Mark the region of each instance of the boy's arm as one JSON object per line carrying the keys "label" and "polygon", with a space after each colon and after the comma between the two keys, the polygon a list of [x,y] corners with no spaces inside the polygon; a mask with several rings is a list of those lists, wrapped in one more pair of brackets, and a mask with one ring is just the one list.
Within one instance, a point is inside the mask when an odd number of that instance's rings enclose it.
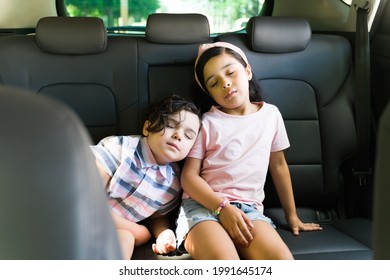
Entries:
{"label": "boy's arm", "polygon": [[149,222],[149,227],[152,234],[156,239],[156,243],[152,245],[152,249],[154,253],[159,254],[166,254],[176,249],[176,238],[174,233],[169,226],[171,226],[170,221],[167,215],[154,214],[150,217]]}
{"label": "boy's arm", "polygon": [[135,239],[135,246],[138,246],[143,244],[147,242],[151,237],[151,235],[148,229],[143,225],[138,224],[134,222],[132,222],[118,215],[111,211],[114,223],[115,223],[116,229],[121,230],[126,230],[132,233]]}
{"label": "boy's arm", "polygon": [[109,183],[111,179],[111,177],[106,171],[102,164],[101,164],[99,160],[95,160],[97,168],[102,179],[103,184],[106,190],[108,187]]}
{"label": "boy's arm", "polygon": [[279,199],[284,210],[286,219],[290,226],[294,235],[299,235],[299,230],[306,231],[320,230],[322,229],[319,224],[311,223],[302,223],[297,215],[292,185],[289,169],[283,151],[276,152],[272,152],[270,156],[269,170],[273,180]]}
{"label": "boy's arm", "polygon": [[[149,230],[145,226],[137,224],[137,223],[129,221],[123,218],[111,211],[114,222],[117,229],[121,229],[129,231],[132,233],[135,239],[135,246],[141,245],[147,242],[151,237]],[[110,181],[112,177],[107,173],[103,165],[96,159],[96,165],[103,182],[105,189],[107,189],[109,185]]]}

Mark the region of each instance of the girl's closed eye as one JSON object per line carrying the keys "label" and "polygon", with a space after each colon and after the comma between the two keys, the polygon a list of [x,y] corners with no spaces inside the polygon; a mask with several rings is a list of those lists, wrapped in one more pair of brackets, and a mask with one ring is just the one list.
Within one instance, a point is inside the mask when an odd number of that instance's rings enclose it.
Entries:
{"label": "girl's closed eye", "polygon": [[208,85],[212,88],[216,86],[217,86],[218,82],[219,81],[215,81],[209,84],[211,85]]}
{"label": "girl's closed eye", "polygon": [[234,70],[232,71],[228,71],[227,74],[228,76],[232,76],[235,72]]}

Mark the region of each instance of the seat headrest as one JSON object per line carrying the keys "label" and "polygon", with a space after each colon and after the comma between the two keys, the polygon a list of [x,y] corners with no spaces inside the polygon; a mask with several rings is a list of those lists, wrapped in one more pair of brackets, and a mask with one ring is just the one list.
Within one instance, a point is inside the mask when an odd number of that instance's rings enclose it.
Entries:
{"label": "seat headrest", "polygon": [[151,42],[157,43],[178,44],[186,44],[201,43],[210,40],[210,29],[207,17],[201,14],[166,14],[162,13],[160,14],[152,14],[148,16],[146,27],[146,39]]}
{"label": "seat headrest", "polygon": [[41,50],[45,52],[57,54],[73,54],[75,55],[100,53],[105,51],[107,44],[107,32],[103,20],[96,17],[46,17],[39,20],[36,27],[36,41]]}
{"label": "seat headrest", "polygon": [[252,17],[248,22],[246,29],[249,39],[250,46],[254,51],[268,53],[286,53],[303,51],[307,46],[311,37],[311,28],[309,24],[305,19],[296,17]]}
{"label": "seat headrest", "polygon": [[[118,259],[122,258],[115,226],[107,204],[107,198],[101,178],[95,164],[95,159],[90,149],[91,139],[83,123],[73,110],[60,101],[27,90],[0,86],[0,145],[2,149],[0,160],[0,222],[0,259],[84,260],[101,259]],[[23,222],[27,212],[32,222]],[[19,203],[13,203],[16,197]],[[18,175],[23,169],[23,176]]]}

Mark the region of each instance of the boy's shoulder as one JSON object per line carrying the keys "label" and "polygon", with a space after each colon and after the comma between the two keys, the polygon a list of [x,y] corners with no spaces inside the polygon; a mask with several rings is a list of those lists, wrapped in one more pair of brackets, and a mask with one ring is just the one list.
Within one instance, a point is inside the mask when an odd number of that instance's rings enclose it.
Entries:
{"label": "boy's shoulder", "polygon": [[112,135],[114,136],[110,136],[106,137],[100,141],[100,144],[106,144],[110,143],[114,144],[118,144],[122,146],[137,146],[139,142],[142,138],[142,136],[138,135],[129,135],[125,136],[125,135],[118,136]]}

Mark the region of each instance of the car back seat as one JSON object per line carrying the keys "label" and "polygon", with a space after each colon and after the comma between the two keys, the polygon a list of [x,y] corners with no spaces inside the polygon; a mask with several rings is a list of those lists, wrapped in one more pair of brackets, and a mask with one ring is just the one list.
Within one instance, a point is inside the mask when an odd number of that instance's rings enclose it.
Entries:
{"label": "car back seat", "polygon": [[88,129],[95,143],[107,135],[118,134],[133,134],[138,132],[138,91],[137,42],[135,38],[114,36],[108,38],[106,30],[102,20],[98,18],[76,17],[48,17],[42,19],[37,23],[36,34],[25,36],[5,36],[0,39],[0,82],[6,85],[21,87],[35,92],[62,100],[77,112]]}
{"label": "car back seat", "polygon": [[[302,19],[256,17],[249,22],[247,34],[239,33],[220,35],[215,39],[234,43],[245,51],[255,74],[259,80],[265,100],[278,106],[285,120],[291,144],[286,154],[290,168],[299,215],[303,221],[319,221],[324,228],[321,232],[301,233],[299,237],[293,236],[286,228],[284,217],[270,179],[266,186],[266,212],[278,226],[278,231],[297,259],[372,259],[371,242],[371,222],[363,219],[344,219],[342,208],[344,186],[340,165],[355,152],[356,140],[353,108],[352,65],[350,45],[346,39],[339,36],[321,34],[311,34],[310,26]],[[107,35],[101,21],[93,18],[44,18],[37,24],[36,35],[22,36],[4,36],[0,38],[0,83],[29,89],[40,94],[51,96],[64,101],[78,113],[95,141],[112,134],[137,134],[142,126],[145,108],[150,102],[174,93],[190,97],[193,80],[193,67],[199,44],[213,41],[209,33],[207,18],[201,15],[157,14],[149,17],[145,37]],[[135,250],[133,259],[159,259],[165,257],[153,255],[149,243]]]}
{"label": "car back seat", "polygon": [[296,259],[372,259],[371,232],[371,221],[358,218],[344,219],[342,206],[344,198],[343,175],[341,169],[342,162],[352,156],[356,147],[356,138],[353,106],[352,65],[350,44],[346,39],[340,36],[321,34],[312,34],[309,24],[302,18],[273,17],[254,17],[249,21],[246,34],[230,34],[218,36],[217,40],[230,42],[243,49],[260,84],[264,100],[277,106],[283,115],[291,146],[285,153],[290,170],[294,189],[294,193],[299,216],[305,222],[319,222],[323,227],[323,232],[303,232],[296,238],[287,228],[283,213],[273,187],[271,179],[267,180],[265,204],[266,214],[270,216],[278,226],[278,231],[291,250]]}

